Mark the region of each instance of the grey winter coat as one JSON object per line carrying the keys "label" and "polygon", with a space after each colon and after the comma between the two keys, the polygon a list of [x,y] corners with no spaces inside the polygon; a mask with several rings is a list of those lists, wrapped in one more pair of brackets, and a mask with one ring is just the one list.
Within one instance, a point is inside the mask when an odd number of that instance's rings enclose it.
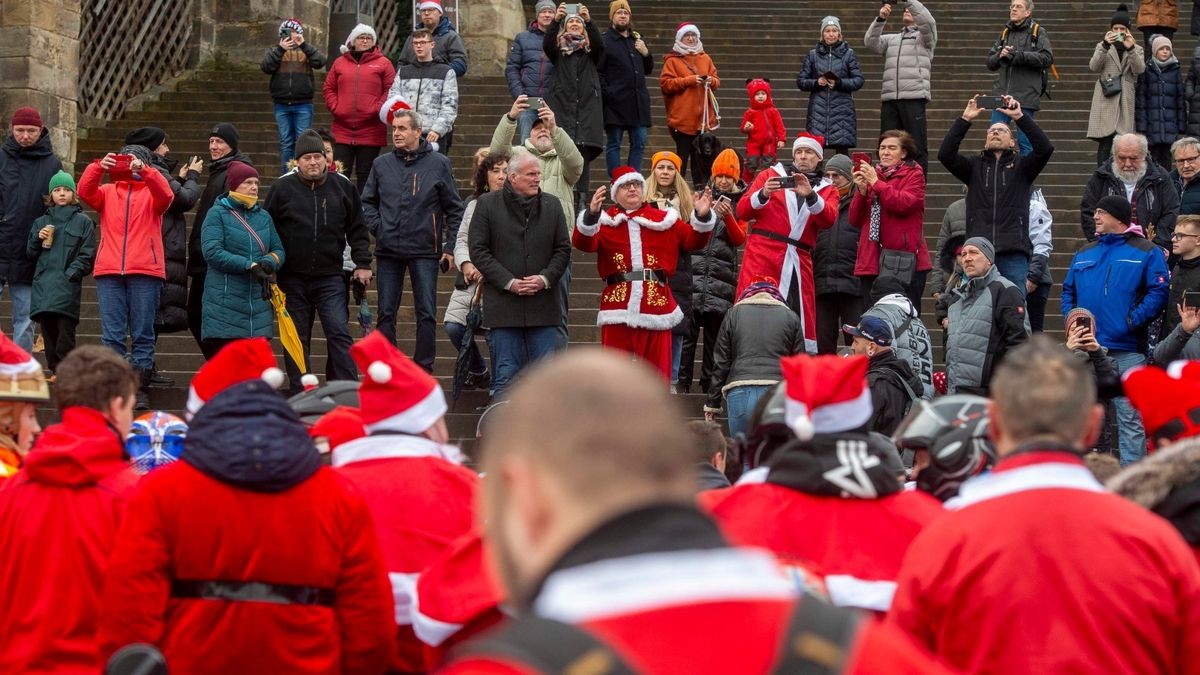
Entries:
{"label": "grey winter coat", "polygon": [[1156,364],[1165,365],[1176,360],[1200,360],[1200,330],[1190,335],[1183,330],[1182,325],[1176,325],[1174,329],[1163,339],[1158,342],[1153,352],[1153,359]]}
{"label": "grey winter coat", "polygon": [[[447,323],[454,323],[465,325],[470,306],[480,281],[467,285],[466,289],[455,288],[448,300],[443,321]],[[454,252],[455,263],[460,267],[465,263],[471,262],[469,243],[469,228],[477,203],[477,199],[471,196],[466,203],[463,217],[458,229]]]}
{"label": "grey winter coat", "polygon": [[997,267],[993,265],[984,276],[970,280],[961,287],[948,291],[949,304],[946,355],[948,393],[971,393],[986,396],[994,369],[1008,351],[1028,339],[1030,328],[1022,294],[1011,281],[1001,276]]}
{"label": "grey winter coat", "polygon": [[928,330],[921,319],[919,309],[914,307],[910,300],[903,294],[892,294],[883,297],[873,306],[864,312],[863,316],[875,316],[885,321],[893,331],[894,336],[892,348],[897,358],[906,363],[919,380],[922,390],[915,392],[926,400],[932,400],[934,393],[932,377],[933,373],[933,356],[931,339]]}
{"label": "grey winter coat", "polygon": [[435,62],[416,62],[400,65],[388,94],[389,97],[400,96],[420,114],[423,131],[432,131],[443,137],[452,130],[458,114],[459,96],[456,73],[448,64]]}
{"label": "grey winter coat", "polygon": [[[1119,55],[1117,48],[1100,41],[1096,46],[1089,63],[1089,69],[1097,74],[1088,121],[1087,137],[1094,139],[1104,139],[1111,135],[1134,132],[1136,127],[1137,78],[1146,68],[1142,46],[1136,43],[1132,50],[1123,50]],[[1120,77],[1123,92],[1117,96],[1107,97],[1102,92],[1101,80],[1110,77]]]}
{"label": "grey winter coat", "polygon": [[533,21],[526,30],[516,35],[511,45],[505,70],[505,75],[511,95],[515,99],[522,94],[532,97],[541,97],[547,95],[551,76],[555,66],[542,50],[546,33],[539,28],[537,22]]}
{"label": "grey winter coat", "polygon": [[738,302],[726,315],[720,328],[714,353],[713,371],[705,409],[716,412],[721,409],[723,395],[734,387],[753,385],[774,385],[782,379],[780,361],[782,357],[804,352],[805,345],[800,318],[788,306],[764,293],[759,293]]}
{"label": "grey winter coat", "polygon": [[[1046,84],[1047,72],[1054,60],[1050,39],[1044,27],[1037,24],[1031,18],[1019,25],[1008,22],[987,56],[987,69],[997,73],[992,89],[992,95],[1010,95],[1017,99],[1024,110],[1040,110],[1041,95]],[[1002,59],[1000,55],[1005,45],[1012,48],[1008,56]],[[1037,30],[1036,38],[1032,29],[1036,24]]]}
{"label": "grey winter coat", "polygon": [[914,26],[904,26],[899,32],[883,35],[885,21],[877,18],[870,24],[864,40],[866,47],[884,58],[884,68],[881,86],[881,101],[931,99],[931,64],[937,40],[936,21],[927,8],[918,0],[908,0],[906,7],[912,14],[915,21]]}

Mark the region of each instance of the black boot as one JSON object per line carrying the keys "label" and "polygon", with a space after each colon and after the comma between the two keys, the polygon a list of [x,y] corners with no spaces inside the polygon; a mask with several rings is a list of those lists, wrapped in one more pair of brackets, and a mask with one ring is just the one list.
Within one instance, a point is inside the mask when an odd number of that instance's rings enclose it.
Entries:
{"label": "black boot", "polygon": [[153,367],[149,372],[148,384],[148,388],[163,389],[175,388],[175,380],[165,375],[160,371]]}
{"label": "black boot", "polygon": [[149,395],[150,382],[152,377],[153,369],[137,369],[136,371],[139,377],[139,386],[135,393],[135,410],[144,411],[151,410]]}

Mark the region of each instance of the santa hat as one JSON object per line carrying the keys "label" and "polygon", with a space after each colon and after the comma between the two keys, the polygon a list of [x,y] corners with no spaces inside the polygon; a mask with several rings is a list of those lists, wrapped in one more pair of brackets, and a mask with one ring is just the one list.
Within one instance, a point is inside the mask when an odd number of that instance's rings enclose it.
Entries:
{"label": "santa hat", "polygon": [[681,42],[683,37],[688,33],[695,33],[699,39],[701,35],[699,29],[693,22],[685,21],[678,25],[675,37],[675,42]]}
{"label": "santa hat", "polygon": [[644,190],[646,183],[644,178],[635,168],[628,166],[622,166],[615,169],[612,174],[611,192],[615,193],[622,185],[633,182],[637,182],[641,184]]}
{"label": "santa hat", "polygon": [[206,403],[226,389],[243,382],[261,379],[276,389],[283,384],[284,372],[277,367],[275,356],[267,339],[263,337],[235,340],[227,345],[201,367],[191,381],[186,407],[189,419],[197,413]]}
{"label": "santa hat", "polygon": [[444,9],[442,3],[438,0],[421,0],[418,5],[418,11],[428,9],[435,9],[444,14]]}
{"label": "santa hat", "polygon": [[375,331],[351,347],[351,354],[359,367],[366,375],[359,387],[359,400],[364,426],[368,432],[393,431],[411,434],[418,434],[430,428],[448,411],[445,397],[437,381],[387,340],[380,331]]}
{"label": "santa hat", "polygon": [[0,331],[0,401],[48,401],[50,397],[42,366],[27,352],[15,343],[4,333]]}
{"label": "santa hat", "polygon": [[338,406],[319,418],[309,429],[309,434],[315,441],[320,452],[329,453],[343,444],[367,436],[360,410],[349,406]]}
{"label": "santa hat", "polygon": [[781,359],[782,372],[786,385],[785,417],[789,426],[800,440],[806,441],[818,434],[831,434],[859,429],[869,421],[873,411],[872,399],[866,381],[868,359],[863,356],[842,357],[830,355],[812,357],[801,354]]}
{"label": "santa hat", "polygon": [[379,119],[386,125],[390,127],[393,121],[395,114],[401,110],[412,110],[411,106],[401,95],[394,95],[385,101],[379,112]]}
{"label": "santa hat", "polygon": [[1146,434],[1156,441],[1172,441],[1187,437],[1200,436],[1200,361],[1178,361],[1171,364],[1166,371],[1156,367],[1140,367],[1129,370],[1123,377],[1124,393],[1142,416]]}
{"label": "santa hat", "polygon": [[370,35],[375,42],[378,42],[377,34],[373,28],[367,24],[359,23],[351,31],[344,44],[340,46],[341,53],[345,53],[350,52],[353,48],[354,41],[361,35]]}
{"label": "santa hat", "polygon": [[792,147],[793,154],[798,149],[802,147],[806,147],[814,151],[819,157],[823,159],[824,137],[811,134],[807,132],[801,132],[795,140]]}

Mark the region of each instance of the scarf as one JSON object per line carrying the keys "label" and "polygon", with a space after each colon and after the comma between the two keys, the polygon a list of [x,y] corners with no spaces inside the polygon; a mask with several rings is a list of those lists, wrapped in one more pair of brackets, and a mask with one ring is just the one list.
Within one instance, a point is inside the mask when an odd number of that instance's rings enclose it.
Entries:
{"label": "scarf", "polygon": [[1153,58],[1154,62],[1156,63],[1160,70],[1165,70],[1169,66],[1178,62],[1177,58],[1173,54],[1165,60],[1160,60],[1156,57]]}
{"label": "scarf", "polygon": [[507,197],[511,199],[523,212],[526,217],[530,216],[534,206],[538,199],[539,193],[528,197],[522,196],[516,193],[512,188],[510,183],[506,180],[502,189]]}
{"label": "scarf", "polygon": [[778,301],[787,304],[776,284],[772,281],[764,281],[755,282],[749,285],[738,297],[738,303],[754,295],[761,293],[766,293]]}
{"label": "scarf", "polygon": [[565,55],[570,55],[582,49],[588,50],[587,43],[587,39],[585,34],[576,34],[563,31],[559,36],[558,41],[558,46],[561,52]]}
{"label": "scarf", "polygon": [[241,204],[248,209],[253,208],[257,203],[257,197],[230,190],[228,194],[231,199]]}
{"label": "scarf", "polygon": [[692,55],[696,55],[703,53],[704,49],[701,41],[698,39],[695,47],[689,47],[676,40],[673,47],[673,51],[683,56]]}
{"label": "scarf", "polygon": [[[869,235],[869,241],[876,242],[880,242],[882,213],[880,201],[877,194],[871,196],[870,218]],[[903,162],[899,162],[889,167],[876,166],[876,168],[879,180],[889,180],[903,164]]]}

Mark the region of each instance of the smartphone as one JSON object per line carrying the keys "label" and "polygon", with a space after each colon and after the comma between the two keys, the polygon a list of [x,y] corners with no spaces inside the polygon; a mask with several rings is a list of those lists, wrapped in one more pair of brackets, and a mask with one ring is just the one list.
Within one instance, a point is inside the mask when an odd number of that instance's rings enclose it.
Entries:
{"label": "smartphone", "polygon": [[543,99],[539,97],[528,97],[526,102],[531,109],[536,109],[540,108],[543,104]]}
{"label": "smartphone", "polygon": [[1005,102],[1003,96],[985,96],[981,95],[975,97],[977,107],[984,109],[989,109],[993,110],[1006,108]]}
{"label": "smartphone", "polygon": [[1083,316],[1075,320],[1076,325],[1082,326],[1087,332],[1093,332],[1093,321],[1091,317]]}
{"label": "smartphone", "polygon": [[869,154],[864,152],[853,152],[851,156],[852,158],[854,169],[857,170],[862,164],[871,164],[871,159]]}
{"label": "smartphone", "polygon": [[724,195],[722,195],[717,198],[717,202],[721,202],[732,205],[731,204],[731,200],[728,196]]}
{"label": "smartphone", "polygon": [[450,268],[450,264],[449,260],[443,258],[439,264],[440,271],[443,273],[447,273]]}
{"label": "smartphone", "polygon": [[837,75],[831,71],[827,71],[820,76],[830,81],[834,81],[835,82],[839,79]]}
{"label": "smartphone", "polygon": [[1190,290],[1185,290],[1183,294],[1183,302],[1187,307],[1192,308],[1200,307],[1200,289],[1194,289]]}
{"label": "smartphone", "polygon": [[580,14],[580,3],[569,3],[565,5],[565,12],[568,16]]}
{"label": "smartphone", "polygon": [[789,175],[784,177],[775,177],[774,179],[778,184],[780,189],[793,189],[796,185],[796,180],[794,175]]}
{"label": "smartphone", "polygon": [[282,28],[279,33],[280,39],[286,39],[292,37],[292,30],[289,28]]}

